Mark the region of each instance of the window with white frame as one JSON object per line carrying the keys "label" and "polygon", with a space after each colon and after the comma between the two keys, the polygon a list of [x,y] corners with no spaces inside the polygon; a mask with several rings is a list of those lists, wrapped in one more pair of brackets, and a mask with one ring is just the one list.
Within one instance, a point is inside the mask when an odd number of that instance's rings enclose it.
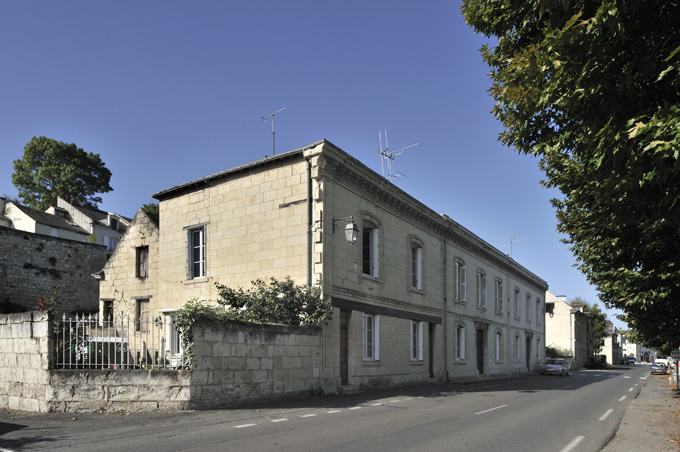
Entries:
{"label": "window with white frame", "polygon": [[521,342],[520,335],[515,335],[515,361],[520,361],[521,357]]}
{"label": "window with white frame", "polygon": [[539,361],[540,362],[542,358],[541,345],[541,340],[539,337],[537,340],[537,361]]}
{"label": "window with white frame", "polygon": [[371,314],[364,314],[363,320],[364,324],[363,333],[363,359],[367,361],[375,361],[379,360],[379,316]]}
{"label": "window with white frame", "polygon": [[456,330],[456,360],[465,360],[465,327],[462,325],[457,325]]}
{"label": "window with white frame", "polygon": [[410,250],[410,263],[411,285],[411,289],[418,290],[422,290],[422,246],[416,242],[412,242]]}
{"label": "window with white frame", "polygon": [[421,322],[411,320],[411,361],[423,361],[423,348],[422,333],[423,327]]}
{"label": "window with white frame", "polygon": [[497,331],[495,335],[495,360],[497,361],[501,361],[503,356],[502,351],[502,332],[498,331]]}
{"label": "window with white frame", "polygon": [[194,279],[206,277],[206,273],[205,232],[205,227],[199,227],[188,230],[188,250],[189,254],[188,271],[188,279]]}
{"label": "window with white frame", "polygon": [[496,295],[496,304],[495,308],[497,313],[502,313],[504,310],[504,297],[503,284],[501,280],[497,279],[495,283]]}
{"label": "window with white frame", "polygon": [[531,323],[531,305],[532,301],[531,299],[531,295],[527,293],[526,298],[526,321],[527,323]]}
{"label": "window with white frame", "polygon": [[521,298],[520,291],[519,289],[515,289],[514,296],[514,317],[519,320],[521,316]]}
{"label": "window with white frame", "polygon": [[362,270],[363,274],[374,278],[379,278],[378,255],[378,241],[379,237],[378,234],[379,230],[375,225],[369,222],[365,222],[363,226],[362,235]]}
{"label": "window with white frame", "polygon": [[536,324],[537,326],[541,325],[541,318],[544,314],[543,313],[542,304],[540,299],[536,299]]}
{"label": "window with white frame", "polygon": [[456,301],[466,301],[466,268],[465,264],[461,261],[456,261]]}
{"label": "window with white frame", "polygon": [[478,274],[478,306],[481,308],[487,308],[487,295],[486,278],[486,274],[481,271]]}

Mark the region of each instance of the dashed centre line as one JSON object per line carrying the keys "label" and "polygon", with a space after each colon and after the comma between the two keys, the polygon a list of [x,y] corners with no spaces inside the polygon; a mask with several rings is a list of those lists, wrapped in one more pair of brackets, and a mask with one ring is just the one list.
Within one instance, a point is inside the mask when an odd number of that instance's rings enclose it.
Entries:
{"label": "dashed centre line", "polygon": [[585,438],[584,436],[578,436],[573,440],[564,448],[559,452],[570,452],[574,450]]}
{"label": "dashed centre line", "polygon": [[623,396],[617,401],[621,402],[624,401],[627,397],[628,396]]}
{"label": "dashed centre line", "polygon": [[609,409],[597,420],[604,421],[613,411],[613,409]]}
{"label": "dashed centre line", "polygon": [[489,412],[503,408],[508,406],[507,403],[506,405],[502,405],[497,407],[482,411],[475,413],[475,415],[483,414]]}
{"label": "dashed centre line", "polygon": [[246,424],[235,426],[233,427],[236,428],[243,428],[255,426],[258,424],[250,423],[252,424]]}

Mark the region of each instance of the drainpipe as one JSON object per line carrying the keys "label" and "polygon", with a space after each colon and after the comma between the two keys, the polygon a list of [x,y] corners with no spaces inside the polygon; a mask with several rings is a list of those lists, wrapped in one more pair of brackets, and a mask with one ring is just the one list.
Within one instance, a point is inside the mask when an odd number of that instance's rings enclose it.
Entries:
{"label": "drainpipe", "polygon": [[[313,272],[313,234],[312,230],[313,222],[313,212],[312,193],[313,189],[312,174],[312,166],[311,161],[308,157],[307,162],[307,245],[307,286],[311,288],[313,280],[312,276]],[[324,332],[322,326],[319,372],[319,381],[315,393],[318,394],[323,390],[323,365],[324,361],[323,357],[324,345]]]}

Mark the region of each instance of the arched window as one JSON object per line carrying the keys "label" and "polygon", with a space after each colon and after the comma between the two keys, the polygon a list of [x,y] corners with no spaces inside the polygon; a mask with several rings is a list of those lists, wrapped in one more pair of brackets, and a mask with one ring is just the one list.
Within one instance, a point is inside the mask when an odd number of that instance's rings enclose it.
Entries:
{"label": "arched window", "polygon": [[466,301],[466,267],[464,262],[460,260],[456,260],[456,271],[455,275],[456,287],[456,301],[460,301],[462,302]]}
{"label": "arched window", "polygon": [[516,333],[515,338],[515,361],[520,361],[521,357],[521,342],[520,335]]}
{"label": "arched window", "polygon": [[496,304],[495,308],[497,313],[504,313],[504,299],[503,282],[498,278],[495,283],[496,297]]}
{"label": "arched window", "polygon": [[422,255],[423,249],[421,243],[416,239],[412,238],[410,242],[410,285],[411,289],[419,291],[422,290],[422,273],[423,259]]}
{"label": "arched window", "polygon": [[536,325],[539,326],[541,325],[541,317],[544,316],[542,306],[541,300],[537,298],[536,303]]}
{"label": "arched window", "polygon": [[532,304],[531,295],[527,292],[526,299],[526,321],[527,323],[531,323],[531,302]]}
{"label": "arched window", "polygon": [[478,282],[478,306],[481,308],[486,309],[487,305],[487,294],[486,279],[486,275],[483,271],[479,271],[477,280]]}
{"label": "arched window", "polygon": [[519,320],[521,316],[521,305],[520,290],[516,288],[514,294],[514,315],[515,319]]}
{"label": "arched window", "polygon": [[375,278],[379,278],[379,263],[378,259],[379,251],[379,230],[375,223],[367,220],[363,222],[362,235],[362,274]]}

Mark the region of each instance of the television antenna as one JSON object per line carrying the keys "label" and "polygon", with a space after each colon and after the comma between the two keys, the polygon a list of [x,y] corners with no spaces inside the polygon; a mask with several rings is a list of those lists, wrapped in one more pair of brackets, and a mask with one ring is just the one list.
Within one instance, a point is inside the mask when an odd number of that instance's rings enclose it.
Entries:
{"label": "television antenna", "polygon": [[511,251],[510,255],[511,259],[513,255],[513,243],[516,242],[520,242],[522,238],[526,238],[528,236],[524,235],[520,236],[514,236],[514,235],[508,240],[510,241],[505,241],[502,243],[506,244],[510,243]]}
{"label": "television antenna", "polygon": [[265,121],[268,117],[272,117],[272,133],[273,151],[273,155],[275,155],[275,115],[280,112],[286,109],[288,107],[283,107],[283,108],[261,117],[261,120]]}
{"label": "television antenna", "polygon": [[[379,144],[381,163],[382,173],[383,177],[387,178],[391,182],[393,182],[393,179],[398,178],[401,176],[406,176],[401,173],[393,174],[392,169],[392,162],[396,156],[401,155],[403,151],[409,148],[416,146],[420,144],[419,142],[397,149],[393,151],[389,151],[387,135],[387,131],[385,129],[385,146],[383,149],[382,140],[382,136],[379,130]],[[389,174],[387,177],[385,174],[385,161],[387,161],[388,170]]]}

